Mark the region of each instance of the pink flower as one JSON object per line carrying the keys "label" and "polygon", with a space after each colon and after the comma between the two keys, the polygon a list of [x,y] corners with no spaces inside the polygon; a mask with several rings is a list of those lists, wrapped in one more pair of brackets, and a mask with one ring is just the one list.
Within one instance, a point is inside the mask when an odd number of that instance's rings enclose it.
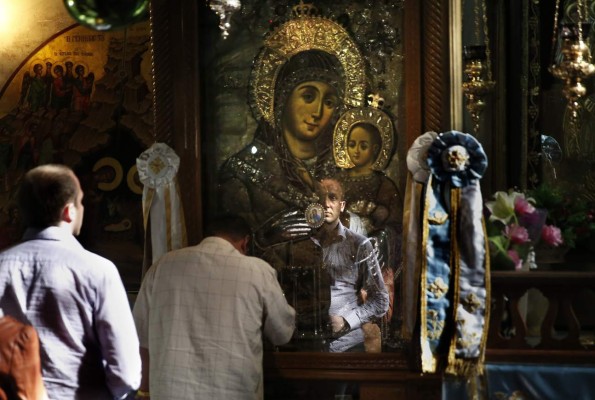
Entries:
{"label": "pink flower", "polygon": [[515,213],[516,213],[520,216],[522,216],[526,214],[531,214],[535,212],[535,208],[527,199],[522,196],[518,196],[515,198],[514,205]]}
{"label": "pink flower", "polygon": [[507,253],[509,258],[514,262],[515,266],[515,270],[520,270],[522,267],[523,261],[520,257],[516,250],[508,250]]}
{"label": "pink flower", "polygon": [[541,238],[546,244],[551,246],[556,247],[563,244],[563,240],[561,232],[559,228],[555,226],[551,225],[544,225],[541,232]]}
{"label": "pink flower", "polygon": [[521,244],[526,243],[530,241],[529,234],[526,228],[522,226],[515,224],[511,224],[506,226],[504,231],[504,235],[511,240],[514,244]]}

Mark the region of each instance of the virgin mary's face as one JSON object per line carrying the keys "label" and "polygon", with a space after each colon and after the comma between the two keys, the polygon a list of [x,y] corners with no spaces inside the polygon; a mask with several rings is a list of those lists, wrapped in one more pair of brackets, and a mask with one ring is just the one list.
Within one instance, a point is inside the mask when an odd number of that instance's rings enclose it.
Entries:
{"label": "virgin mary's face", "polygon": [[282,128],[289,133],[295,138],[302,141],[310,141],[315,140],[328,125],[339,104],[339,100],[336,91],[333,87],[326,83],[318,81],[308,81],[299,84],[293,89],[288,99],[283,113],[282,122]]}

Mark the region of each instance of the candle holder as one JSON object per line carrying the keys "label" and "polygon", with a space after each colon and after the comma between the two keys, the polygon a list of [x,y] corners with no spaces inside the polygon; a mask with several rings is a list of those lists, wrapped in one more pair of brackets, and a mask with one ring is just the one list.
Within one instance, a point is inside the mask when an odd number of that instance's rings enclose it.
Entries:
{"label": "candle holder", "polygon": [[493,88],[495,86],[495,82],[488,78],[489,74],[489,68],[487,56],[486,46],[482,45],[476,45],[472,46],[463,46],[464,72],[466,79],[463,83],[463,90],[466,100],[466,107],[469,112],[473,122],[474,130],[475,134],[479,133],[480,117],[486,105],[485,98]]}
{"label": "candle holder", "polygon": [[564,24],[561,29],[560,36],[561,42],[560,46],[561,60],[552,64],[549,68],[550,73],[563,81],[563,87],[562,92],[567,100],[567,111],[569,115],[570,128],[568,132],[569,136],[565,141],[567,154],[575,154],[580,152],[578,137],[578,116],[580,108],[580,99],[587,94],[587,90],[583,83],[584,80],[595,73],[595,66],[591,62],[591,55],[589,47],[582,38],[585,31],[588,31],[588,25],[583,23],[579,30],[579,24]]}

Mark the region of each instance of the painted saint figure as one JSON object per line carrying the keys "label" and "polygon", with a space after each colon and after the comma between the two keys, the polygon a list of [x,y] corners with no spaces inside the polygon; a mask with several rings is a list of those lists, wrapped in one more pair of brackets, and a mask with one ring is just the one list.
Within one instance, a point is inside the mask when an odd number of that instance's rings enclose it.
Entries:
{"label": "painted saint figure", "polygon": [[349,133],[347,143],[347,152],[354,165],[351,169],[342,171],[340,177],[344,186],[346,186],[347,209],[359,215],[367,233],[382,228],[388,223],[399,221],[402,212],[401,197],[395,184],[384,172],[377,170],[374,166],[382,148],[382,140],[378,128],[372,124],[365,122],[359,122],[353,126]]}
{"label": "painted saint figure", "polygon": [[64,68],[60,65],[56,65],[54,68],[55,77],[53,78],[50,95],[50,104],[51,108],[58,110],[64,109],[69,107],[70,99],[67,92],[65,87],[64,76]]}
{"label": "painted saint figure", "polygon": [[44,107],[46,100],[46,84],[45,79],[42,75],[43,69],[43,65],[38,63],[33,66],[34,76],[30,79],[28,83],[27,102],[31,111],[35,112]]}
{"label": "painted saint figure", "polygon": [[220,211],[239,213],[250,222],[255,233],[255,252],[276,268],[287,297],[298,313],[296,336],[300,338],[320,337],[327,328],[324,315],[328,313],[329,295],[329,284],[324,282],[322,255],[310,238],[314,230],[306,223],[305,209],[318,201],[317,188],[319,179],[336,175],[338,171],[332,156],[332,137],[334,125],[338,117],[346,108],[362,104],[365,87],[364,63],[358,49],[343,27],[328,19],[296,13],[295,18],[280,26],[265,39],[265,45],[255,60],[251,78],[251,105],[259,125],[252,142],[225,162],[220,170],[218,203]]}
{"label": "painted saint figure", "polygon": [[398,267],[400,263],[400,254],[402,206],[401,196],[394,182],[383,172],[392,157],[394,149],[394,129],[391,117],[376,107],[371,106],[350,109],[341,116],[335,128],[334,137],[334,154],[337,165],[343,168],[338,178],[343,185],[347,210],[360,217],[363,227],[363,234],[373,239],[378,255],[385,284],[390,295],[389,310],[382,322],[382,330],[384,339],[394,335],[388,331],[393,316],[395,279],[398,278]]}
{"label": "painted saint figure", "polygon": [[75,68],[75,78],[73,82],[72,101],[72,109],[75,111],[81,111],[85,114],[88,114],[90,107],[90,99],[93,87],[95,77],[92,71],[88,75],[84,76],[85,67],[79,64]]}

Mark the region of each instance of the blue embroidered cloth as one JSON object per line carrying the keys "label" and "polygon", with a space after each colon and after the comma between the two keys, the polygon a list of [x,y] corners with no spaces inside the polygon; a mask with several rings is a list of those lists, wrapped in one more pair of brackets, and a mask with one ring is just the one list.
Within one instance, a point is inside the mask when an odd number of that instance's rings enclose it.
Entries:
{"label": "blue embroidered cloth", "polygon": [[[486,398],[491,399],[555,400],[568,399],[593,399],[595,392],[595,365],[556,365],[516,364],[486,363],[488,391]],[[466,384],[463,380],[445,379],[443,383],[442,398],[449,399],[465,400],[470,398],[467,393]]]}

